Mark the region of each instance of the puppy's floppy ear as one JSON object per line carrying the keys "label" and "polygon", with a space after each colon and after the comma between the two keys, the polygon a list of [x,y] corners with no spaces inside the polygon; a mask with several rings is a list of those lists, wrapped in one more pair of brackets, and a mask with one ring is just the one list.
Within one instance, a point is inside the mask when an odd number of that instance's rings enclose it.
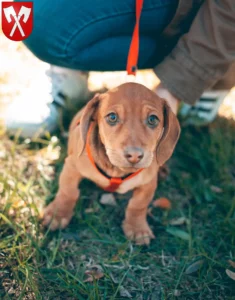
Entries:
{"label": "puppy's floppy ear", "polygon": [[85,147],[88,130],[91,122],[92,121],[99,104],[100,100],[100,94],[96,94],[87,104],[83,110],[80,121],[80,127],[79,125],[80,133],[80,137],[78,147],[78,156],[81,155]]}
{"label": "puppy's floppy ear", "polygon": [[166,102],[165,101],[163,108],[164,112],[164,127],[162,136],[156,150],[157,152],[157,161],[159,166],[162,166],[172,155],[180,135],[180,126],[178,120],[176,116]]}

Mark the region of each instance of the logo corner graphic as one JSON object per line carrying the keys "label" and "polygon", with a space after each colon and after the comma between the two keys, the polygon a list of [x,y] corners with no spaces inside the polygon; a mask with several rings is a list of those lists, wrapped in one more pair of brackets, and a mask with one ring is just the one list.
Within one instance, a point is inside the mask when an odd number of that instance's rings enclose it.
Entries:
{"label": "logo corner graphic", "polygon": [[9,39],[13,41],[21,41],[29,37],[32,31],[33,27],[33,1],[27,2],[8,2],[4,1],[1,3],[2,25],[2,30],[5,36]]}

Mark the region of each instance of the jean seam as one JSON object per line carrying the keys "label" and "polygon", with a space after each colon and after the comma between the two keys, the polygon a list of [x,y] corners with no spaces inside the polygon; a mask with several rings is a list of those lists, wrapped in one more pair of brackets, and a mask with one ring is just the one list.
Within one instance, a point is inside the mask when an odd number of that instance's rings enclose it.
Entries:
{"label": "jean seam", "polygon": [[[68,41],[65,45],[64,50],[64,57],[70,58],[69,57],[68,52],[69,46],[76,35],[77,35],[87,27],[94,23],[98,22],[112,18],[126,15],[131,14],[133,14],[133,11],[124,11],[126,12],[119,13],[115,13],[111,15],[103,17],[99,17],[91,21],[86,24],[81,28],[73,33]],[[145,12],[159,7],[163,7],[168,5],[172,2],[169,0],[165,1],[161,0],[162,1],[159,1],[158,5],[154,5],[150,7],[146,8],[141,11]],[[134,24],[132,25],[134,26]],[[134,29],[134,27],[132,28]]]}

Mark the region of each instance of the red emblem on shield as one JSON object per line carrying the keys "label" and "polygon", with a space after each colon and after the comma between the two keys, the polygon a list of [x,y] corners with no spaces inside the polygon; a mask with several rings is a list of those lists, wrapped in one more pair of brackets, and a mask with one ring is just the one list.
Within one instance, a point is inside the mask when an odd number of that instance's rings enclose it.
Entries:
{"label": "red emblem on shield", "polygon": [[2,18],[2,30],[6,37],[14,41],[21,41],[25,39],[31,34],[33,27],[33,2],[8,2],[4,1],[3,3],[2,1],[2,12],[1,10]]}

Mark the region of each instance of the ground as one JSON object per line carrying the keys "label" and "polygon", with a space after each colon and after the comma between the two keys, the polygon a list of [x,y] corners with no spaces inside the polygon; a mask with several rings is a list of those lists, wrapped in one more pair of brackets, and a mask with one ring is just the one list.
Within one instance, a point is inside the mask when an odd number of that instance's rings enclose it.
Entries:
{"label": "ground", "polygon": [[[58,178],[66,151],[66,128],[54,136],[49,136],[41,140],[31,141],[18,138],[10,139],[2,129],[0,144],[0,299],[147,299],[151,300],[166,299],[235,299],[235,147],[235,112],[234,108],[235,92],[233,91],[227,99],[220,111],[220,115],[210,126],[202,128],[183,127],[181,136],[173,157],[168,164],[169,174],[161,177],[154,199],[165,196],[172,202],[171,210],[162,210],[151,205],[148,218],[156,238],[149,247],[136,246],[126,240],[121,229],[125,206],[130,195],[115,195],[113,206],[101,203],[100,199],[104,192],[88,181],[82,183],[80,200],[71,223],[67,229],[53,233],[41,227],[40,216],[43,206],[52,200],[57,190]],[[1,114],[5,113],[3,108],[26,86],[30,83],[30,78],[44,72],[44,67],[22,45],[6,41],[1,37],[1,42],[0,97]],[[92,73],[89,86],[94,90],[117,84],[123,77],[124,73]],[[139,80],[151,87],[156,83],[154,75],[149,71],[139,74]]]}

